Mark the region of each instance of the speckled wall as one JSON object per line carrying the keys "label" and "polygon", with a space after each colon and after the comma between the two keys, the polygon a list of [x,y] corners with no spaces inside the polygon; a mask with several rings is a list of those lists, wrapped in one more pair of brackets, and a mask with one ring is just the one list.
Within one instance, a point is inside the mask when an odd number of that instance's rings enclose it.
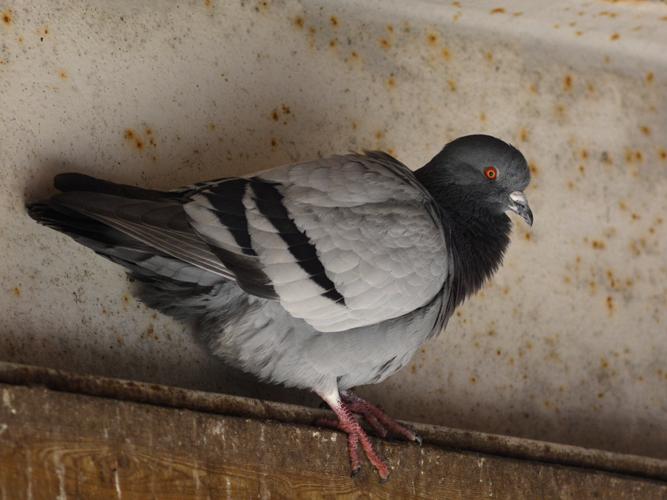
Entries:
{"label": "speckled wall", "polygon": [[198,388],[297,400],[303,397],[257,385],[208,357],[182,327],[135,302],[121,270],[61,235],[33,223],[24,212],[24,200],[48,194],[53,173],[76,170],[122,182],[165,188],[350,150],[382,147],[415,169],[432,157],[446,141],[467,133],[488,132],[515,143],[529,159],[534,179],[527,193],[537,219],[531,232],[518,223],[503,269],[485,289],[457,312],[446,333],[425,347],[408,368],[380,386],[364,388],[362,392],[401,418],[667,457],[667,36],[667,4],[650,2],[554,2],[543,0],[481,2],[313,1],[84,2],[62,0],[0,3],[0,224],[1,230],[0,359]]}

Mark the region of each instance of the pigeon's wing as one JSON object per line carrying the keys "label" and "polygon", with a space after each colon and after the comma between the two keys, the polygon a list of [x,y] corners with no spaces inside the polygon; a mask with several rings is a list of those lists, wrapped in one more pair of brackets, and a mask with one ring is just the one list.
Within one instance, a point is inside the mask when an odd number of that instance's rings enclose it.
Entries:
{"label": "pigeon's wing", "polygon": [[[449,261],[444,233],[434,201],[406,167],[390,156],[380,153],[339,156],[307,163],[279,167],[249,178],[228,180],[206,186],[191,197],[184,207],[191,226],[207,242],[243,288],[260,296],[275,297],[290,314],[304,320],[320,332],[340,331],[376,323],[408,313],[428,303],[442,288],[447,278]],[[268,277],[264,291],[257,288],[257,274]]]}

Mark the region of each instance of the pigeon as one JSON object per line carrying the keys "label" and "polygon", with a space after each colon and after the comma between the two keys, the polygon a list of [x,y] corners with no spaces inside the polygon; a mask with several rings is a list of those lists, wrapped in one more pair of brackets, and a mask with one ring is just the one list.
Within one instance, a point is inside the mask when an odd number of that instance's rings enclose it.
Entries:
{"label": "pigeon", "polygon": [[359,446],[382,480],[390,474],[387,462],[377,453],[362,423],[362,418],[375,433],[421,442],[415,433],[351,391],[356,386],[379,383],[407,365],[421,345],[441,333],[456,307],[481,287],[501,263],[511,232],[510,210],[532,225],[533,216],[524,193],[531,176],[524,156],[510,144],[488,135],[467,135],[450,142],[424,166],[414,172],[386,152],[374,151],[348,154],[281,166],[251,176],[216,179],[165,192],[117,184],[76,173],[59,174],[53,181],[60,193],[27,206],[31,218],[68,236],[124,268],[136,284],[136,296],[147,305],[189,325],[199,332],[213,355],[265,381],[313,391],[333,410],[336,418],[321,421],[346,433],[352,473],[360,471]]}

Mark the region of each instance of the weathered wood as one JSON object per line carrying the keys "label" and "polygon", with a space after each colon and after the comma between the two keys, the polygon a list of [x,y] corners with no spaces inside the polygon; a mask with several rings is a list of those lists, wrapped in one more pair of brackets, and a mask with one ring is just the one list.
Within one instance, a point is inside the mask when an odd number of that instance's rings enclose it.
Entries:
{"label": "weathered wood", "polygon": [[[290,424],[301,424],[310,425],[319,418],[333,416],[330,412],[306,407],[222,394],[218,394],[148,383],[72,373],[43,367],[0,362],[0,383],[23,385],[41,385],[54,390],[157,405],[167,407],[263,420],[269,419]],[[656,479],[667,481],[667,461],[648,457],[629,455],[520,438],[414,423],[410,423],[423,438],[425,443],[446,448],[573,466]]]}
{"label": "weathered wood", "polygon": [[53,391],[44,388],[0,385],[0,494],[7,499],[36,498],[180,498],[365,498],[479,498],[492,496],[498,498],[667,498],[667,483],[538,462],[401,443],[377,442],[380,452],[390,461],[393,471],[388,483],[382,484],[367,465],[357,478],[350,478],[345,449],[346,441],[341,434],[308,426],[227,416]]}

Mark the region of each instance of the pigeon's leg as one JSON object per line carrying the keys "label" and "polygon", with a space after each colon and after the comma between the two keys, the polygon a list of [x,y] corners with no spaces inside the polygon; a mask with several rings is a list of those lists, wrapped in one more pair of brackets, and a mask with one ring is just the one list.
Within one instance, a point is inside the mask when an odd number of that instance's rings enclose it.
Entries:
{"label": "pigeon's leg", "polygon": [[[355,409],[354,405],[348,405],[351,412],[357,415],[361,415],[371,428],[376,435],[382,438],[386,438],[388,434],[387,430],[376,418],[371,415],[365,415]],[[319,418],[315,421],[315,425],[341,430],[340,424],[338,420],[323,418]]]}
{"label": "pigeon's leg", "polygon": [[347,405],[350,411],[356,414],[361,416],[366,422],[376,435],[382,438],[386,438],[389,433],[387,429],[375,416],[371,414],[366,412],[356,404],[352,403]]}
{"label": "pigeon's leg", "polygon": [[382,480],[386,480],[389,474],[389,469],[387,465],[374,449],[368,436],[345,403],[342,400],[337,390],[327,393],[319,393],[320,397],[326,402],[338,417],[338,423],[337,427],[348,434],[348,449],[353,476],[360,470],[360,463],[358,455],[358,445],[360,444],[368,459],[377,471]]}
{"label": "pigeon's leg", "polygon": [[[352,476],[354,476],[361,470],[361,465],[358,453],[358,448],[359,440],[357,435],[352,433],[353,434],[348,434],[348,449],[352,472]],[[314,423],[319,426],[326,427],[344,432],[347,432],[338,420],[332,419],[321,418]]]}
{"label": "pigeon's leg", "polygon": [[[381,409],[365,400],[348,390],[349,391],[341,391],[341,396],[342,400],[352,412],[362,415],[372,428],[383,437],[387,435],[387,430],[392,434],[404,438],[409,441],[414,441],[420,444],[422,443],[421,437],[406,427],[384,413]],[[376,427],[376,422],[379,427]]]}

